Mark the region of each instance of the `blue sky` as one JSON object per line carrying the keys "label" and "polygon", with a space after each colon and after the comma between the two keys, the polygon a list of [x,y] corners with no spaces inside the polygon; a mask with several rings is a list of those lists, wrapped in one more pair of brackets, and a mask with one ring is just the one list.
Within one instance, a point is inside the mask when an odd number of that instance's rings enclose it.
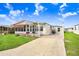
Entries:
{"label": "blue sky", "polygon": [[46,22],[52,25],[62,25],[62,22],[64,22],[64,26],[67,27],[69,27],[79,23],[79,19],[78,21],[79,17],[79,4],[77,3],[0,3],[0,25],[9,25],[14,23],[18,21],[25,20],[33,21],[42,22]]}

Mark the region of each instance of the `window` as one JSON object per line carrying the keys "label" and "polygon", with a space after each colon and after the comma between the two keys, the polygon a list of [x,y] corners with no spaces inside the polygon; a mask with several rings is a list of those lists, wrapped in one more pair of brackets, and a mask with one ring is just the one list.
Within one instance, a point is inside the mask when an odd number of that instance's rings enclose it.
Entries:
{"label": "window", "polygon": [[35,31],[35,27],[33,25],[33,31]]}
{"label": "window", "polygon": [[27,25],[27,32],[29,32],[29,25]]}
{"label": "window", "polygon": [[36,31],[38,31],[38,28],[36,28]]}
{"label": "window", "polygon": [[24,25],[24,31],[26,31],[26,25]]}
{"label": "window", "polygon": [[40,31],[43,31],[43,26],[41,26],[40,29]]}
{"label": "window", "polygon": [[32,26],[30,26],[30,31],[32,31]]}
{"label": "window", "polygon": [[3,27],[3,31],[5,31],[5,27]]}
{"label": "window", "polygon": [[18,31],[20,31],[20,28],[17,28]]}
{"label": "window", "polygon": [[24,31],[23,28],[20,28],[20,31]]}
{"label": "window", "polygon": [[60,32],[60,28],[58,28],[58,32]]}
{"label": "window", "polygon": [[26,31],[25,27],[24,30],[25,31]]}
{"label": "window", "polygon": [[34,32],[34,27],[33,30]]}
{"label": "window", "polygon": [[29,29],[26,30],[29,31]]}
{"label": "window", "polygon": [[73,28],[72,29],[73,31]]}

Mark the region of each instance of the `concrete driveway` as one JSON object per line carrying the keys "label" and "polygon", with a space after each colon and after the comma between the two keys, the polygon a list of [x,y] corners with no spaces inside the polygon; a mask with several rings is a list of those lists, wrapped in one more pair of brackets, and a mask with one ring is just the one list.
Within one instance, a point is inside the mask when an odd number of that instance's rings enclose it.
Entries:
{"label": "concrete driveway", "polygon": [[66,54],[64,44],[64,39],[63,35],[57,34],[53,35],[45,36],[43,36],[37,39],[23,45],[17,48],[11,49],[5,51],[1,51],[0,54],[2,56],[65,56]]}

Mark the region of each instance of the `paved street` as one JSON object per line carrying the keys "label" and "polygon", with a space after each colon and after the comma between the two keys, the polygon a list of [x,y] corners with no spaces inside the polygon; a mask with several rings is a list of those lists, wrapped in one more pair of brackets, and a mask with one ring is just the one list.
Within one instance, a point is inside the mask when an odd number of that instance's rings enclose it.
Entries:
{"label": "paved street", "polygon": [[17,48],[11,49],[10,50],[2,51],[1,50],[0,55],[5,56],[5,55],[8,56],[65,56],[66,55],[65,50],[64,43],[64,39],[63,35],[55,34],[57,35],[43,36],[37,39],[23,45]]}

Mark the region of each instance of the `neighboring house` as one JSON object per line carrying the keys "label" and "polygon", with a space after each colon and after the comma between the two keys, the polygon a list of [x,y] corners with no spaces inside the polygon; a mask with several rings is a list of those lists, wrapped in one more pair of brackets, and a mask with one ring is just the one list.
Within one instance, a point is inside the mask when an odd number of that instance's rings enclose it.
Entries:
{"label": "neighboring house", "polygon": [[74,31],[73,32],[77,34],[79,34],[79,24],[75,25],[74,26]]}
{"label": "neighboring house", "polygon": [[13,34],[14,33],[14,29],[12,27],[4,25],[1,25],[0,28],[0,34],[9,34],[7,33]]}
{"label": "neighboring house", "polygon": [[75,25],[73,27],[69,28],[65,28],[65,31],[72,32],[78,34],[79,34],[79,24]]}
{"label": "neighboring house", "polygon": [[72,27],[70,28],[65,28],[64,31],[73,32],[74,30],[74,28]]}
{"label": "neighboring house", "polygon": [[61,26],[52,26],[52,31],[55,31],[57,33],[62,33],[63,31],[63,27]]}
{"label": "neighboring house", "polygon": [[0,34],[9,33],[10,33],[10,27],[8,26],[1,25],[0,28]]}

